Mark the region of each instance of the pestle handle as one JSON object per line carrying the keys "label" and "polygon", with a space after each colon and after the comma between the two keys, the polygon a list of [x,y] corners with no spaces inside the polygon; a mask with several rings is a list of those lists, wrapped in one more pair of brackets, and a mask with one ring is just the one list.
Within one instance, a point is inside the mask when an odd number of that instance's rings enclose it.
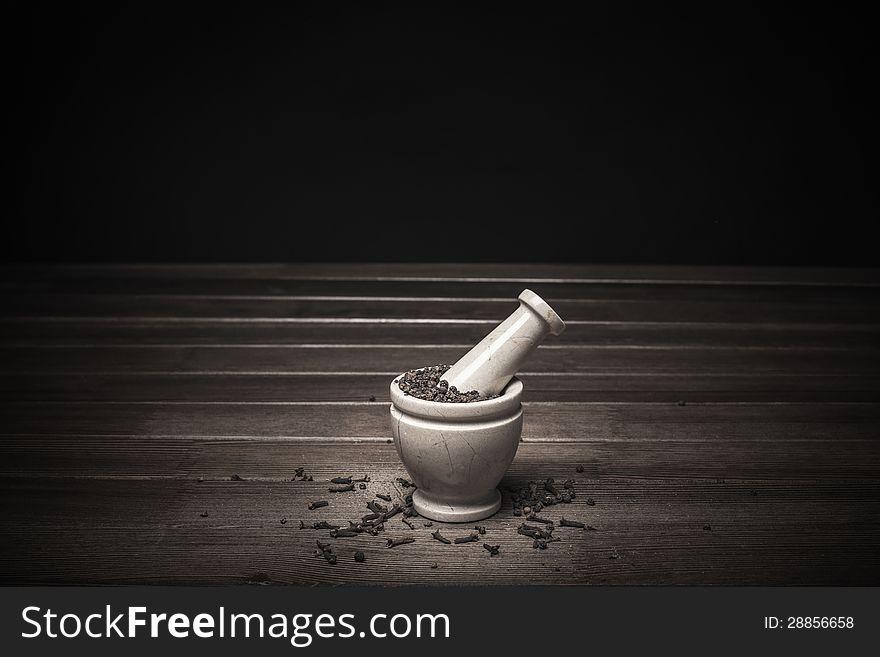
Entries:
{"label": "pestle handle", "polygon": [[528,357],[549,334],[558,335],[564,331],[565,324],[555,311],[541,297],[526,288],[518,297],[520,304],[518,308],[448,370],[442,378],[461,392],[476,390],[487,396],[498,394],[503,390]]}

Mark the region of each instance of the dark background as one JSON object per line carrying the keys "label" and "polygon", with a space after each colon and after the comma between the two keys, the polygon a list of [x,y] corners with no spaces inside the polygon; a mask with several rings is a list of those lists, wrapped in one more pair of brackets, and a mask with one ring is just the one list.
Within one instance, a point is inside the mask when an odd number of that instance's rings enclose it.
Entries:
{"label": "dark background", "polygon": [[5,261],[518,261],[874,265],[879,261],[865,231],[877,212],[874,176],[866,168],[876,149],[875,109],[868,100],[876,85],[877,59],[869,19],[850,9],[751,11],[738,7],[677,11],[662,5],[650,10],[589,3],[577,13],[535,4],[526,10],[451,8],[445,3],[380,10],[326,3],[281,11],[267,8],[116,3],[103,8],[13,2],[6,12],[3,46],[7,112],[7,157],[12,163],[3,254]]}

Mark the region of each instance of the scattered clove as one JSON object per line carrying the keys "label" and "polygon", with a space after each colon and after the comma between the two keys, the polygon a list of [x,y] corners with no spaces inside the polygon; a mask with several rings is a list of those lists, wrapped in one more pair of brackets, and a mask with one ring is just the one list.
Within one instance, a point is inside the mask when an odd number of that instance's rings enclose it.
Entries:
{"label": "scattered clove", "polygon": [[320,500],[318,501],[314,501],[309,504],[308,509],[313,510],[324,507],[329,506],[329,502],[325,500]]}
{"label": "scattered clove", "polygon": [[451,544],[450,540],[442,535],[439,529],[433,532],[432,532],[431,536],[436,540],[442,543],[447,544]]}
{"label": "scattered clove", "polygon": [[356,536],[360,533],[358,531],[351,529],[332,529],[330,532],[330,537],[337,538],[352,537]]}
{"label": "scattered clove", "polygon": [[494,546],[484,543],[483,548],[490,552],[490,556],[497,556],[500,552],[500,545],[494,545]]}
{"label": "scattered clove", "polygon": [[586,504],[589,506],[595,506],[596,503],[594,499],[590,498],[589,497],[586,501]]}
{"label": "scattered clove", "polygon": [[360,483],[357,487],[361,490],[366,490],[367,487],[365,483]]}
{"label": "scattered clove", "polygon": [[280,524],[284,525],[285,524],[287,523],[287,519],[286,517],[282,517],[280,520]]}
{"label": "scattered clove", "polygon": [[473,528],[481,535],[485,535],[486,533],[486,528],[487,527],[478,525]]}
{"label": "scattered clove", "polygon": [[582,473],[584,472],[584,468],[583,465],[579,465],[575,468],[577,473]]}
{"label": "scattered clove", "polygon": [[586,525],[581,522],[566,520],[563,516],[559,522],[561,527],[566,527],[586,529]]}
{"label": "scattered clove", "polygon": [[386,539],[386,547],[391,548],[401,545],[414,542],[416,540],[412,537],[404,537],[406,538],[392,539]]}
{"label": "scattered clove", "polygon": [[706,531],[711,531],[712,529],[711,525],[707,524],[703,526],[703,530]]}
{"label": "scattered clove", "polygon": [[407,479],[401,477],[397,477],[396,480],[403,488],[415,488],[415,486],[412,482]]}
{"label": "scattered clove", "polygon": [[390,495],[380,493],[376,493],[376,497],[383,500],[387,502],[390,502],[392,498],[391,497]]}
{"label": "scattered clove", "polygon": [[234,474],[229,478],[233,481],[243,481],[242,477],[241,476],[237,474]]}
{"label": "scattered clove", "polygon": [[402,517],[401,519],[403,523],[407,525],[411,530],[415,530],[415,526],[405,517]]}
{"label": "scattered clove", "polygon": [[330,479],[331,483],[338,484],[349,484],[353,482],[350,476],[348,477],[337,477]]}
{"label": "scattered clove", "polygon": [[477,533],[472,533],[465,537],[459,537],[454,539],[453,544],[461,544],[473,542],[478,542],[479,538]]}
{"label": "scattered clove", "polygon": [[327,529],[332,530],[339,529],[339,526],[331,524],[325,521],[314,522],[311,527],[314,529]]}
{"label": "scattered clove", "polygon": [[429,521],[424,523],[424,527],[431,527],[433,526],[433,522],[432,522]]}
{"label": "scattered clove", "polygon": [[549,525],[553,525],[554,521],[544,518],[538,516],[533,513],[528,516],[527,520]]}
{"label": "scattered clove", "polygon": [[198,515],[203,518],[207,518],[209,514],[207,513],[209,512],[205,511]]}
{"label": "scattered clove", "polygon": [[371,402],[375,402],[376,401],[376,397],[373,395],[372,394],[369,398],[370,403]]}
{"label": "scattered clove", "polygon": [[375,513],[380,514],[384,514],[388,512],[388,508],[372,500],[365,504],[369,510]]}

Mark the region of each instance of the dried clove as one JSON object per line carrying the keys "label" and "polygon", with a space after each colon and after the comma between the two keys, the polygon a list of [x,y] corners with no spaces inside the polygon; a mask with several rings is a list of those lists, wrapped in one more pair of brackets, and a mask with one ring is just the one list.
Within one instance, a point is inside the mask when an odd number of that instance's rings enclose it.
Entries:
{"label": "dried clove", "polygon": [[559,497],[559,490],[555,487],[554,483],[555,483],[553,478],[548,478],[545,482],[544,487],[551,495]]}
{"label": "dried clove", "polygon": [[406,538],[392,539],[386,539],[386,547],[391,548],[401,545],[414,542],[416,540],[412,537],[404,537]]}
{"label": "dried clove", "polygon": [[320,552],[324,557],[330,564],[335,564],[337,561],[337,557],[333,552],[332,547],[328,544],[321,543],[320,541],[316,541],[316,544]]}
{"label": "dried clove", "polygon": [[485,535],[486,533],[486,528],[487,527],[478,525],[473,528],[481,535]]}
{"label": "dried clove", "polygon": [[299,525],[299,529],[305,529],[305,523],[301,520],[300,519]]}
{"label": "dried clove", "polygon": [[349,484],[353,482],[350,476],[348,477],[337,477],[330,479],[331,483],[338,484]]}
{"label": "dried clove", "polygon": [[407,525],[410,529],[414,530],[416,528],[415,527],[410,521],[405,518],[407,517],[402,517],[402,522]]}
{"label": "dried clove", "polygon": [[354,484],[350,484],[335,488],[328,488],[328,491],[334,493],[341,493],[353,491],[355,490]]}
{"label": "dried clove", "polygon": [[433,526],[433,522],[429,521],[424,523],[424,527],[431,527]]}
{"label": "dried clove", "polygon": [[476,533],[472,533],[465,537],[459,537],[454,539],[453,544],[461,544],[473,542],[479,542],[479,535]]}
{"label": "dried clove", "polygon": [[589,497],[586,501],[586,504],[589,506],[595,506],[596,503],[594,499],[590,498]]}
{"label": "dried clove", "polygon": [[412,482],[407,479],[401,477],[397,477],[396,480],[403,488],[415,488],[415,486]]}
{"label": "dried clove", "polygon": [[366,490],[367,487],[365,483],[360,483],[357,487],[361,490]]}
{"label": "dried clove", "polygon": [[383,500],[387,502],[390,502],[392,498],[391,497],[390,495],[380,493],[376,493],[376,497]]}
{"label": "dried clove", "polygon": [[432,532],[431,536],[436,540],[442,543],[447,544],[451,544],[450,540],[442,535],[439,529],[433,532]]}
{"label": "dried clove", "polygon": [[240,475],[236,474],[234,474],[229,478],[233,481],[243,481],[243,479]]}
{"label": "dried clove", "polygon": [[325,500],[320,500],[318,501],[314,501],[309,504],[308,509],[313,510],[324,507],[329,506],[329,502]]}
{"label": "dried clove", "polygon": [[314,529],[327,529],[331,530],[338,529],[339,526],[331,524],[325,521],[314,522],[311,527]]}
{"label": "dried clove", "polygon": [[287,523],[287,519],[286,517],[282,517],[280,520],[280,524],[284,525],[285,524]]}
{"label": "dried clove", "polygon": [[527,520],[549,525],[553,525],[554,521],[544,518],[540,517],[533,513],[528,516]]}
{"label": "dried clove", "polygon": [[525,524],[521,524],[517,530],[517,533],[527,536],[534,539],[549,539],[552,535],[553,527],[551,526],[546,529],[542,529],[542,528]]}
{"label": "dried clove", "polygon": [[364,475],[363,477],[359,478],[353,478],[352,476],[352,482],[370,482],[371,480],[369,476],[370,475]]}
{"label": "dried clove", "polygon": [[566,527],[586,529],[586,525],[581,522],[566,520],[563,516],[559,522],[561,527]]}
{"label": "dried clove", "polygon": [[380,504],[373,500],[371,500],[366,505],[369,510],[375,513],[381,514],[388,513],[388,508]]}
{"label": "dried clove", "polygon": [[494,546],[484,543],[483,548],[490,552],[490,556],[497,556],[500,552],[500,545],[494,545]]}
{"label": "dried clove", "polygon": [[388,519],[394,516],[402,511],[402,508],[396,503],[393,507],[384,514],[385,518]]}
{"label": "dried clove", "polygon": [[209,514],[207,513],[209,512],[205,511],[202,513],[198,515],[203,518],[207,518]]}
{"label": "dried clove", "polygon": [[[332,538],[344,538],[348,536],[347,532],[352,532],[351,535],[355,535],[356,533],[349,529],[335,528],[329,531],[329,536]],[[341,537],[338,534],[339,532],[344,532]]]}

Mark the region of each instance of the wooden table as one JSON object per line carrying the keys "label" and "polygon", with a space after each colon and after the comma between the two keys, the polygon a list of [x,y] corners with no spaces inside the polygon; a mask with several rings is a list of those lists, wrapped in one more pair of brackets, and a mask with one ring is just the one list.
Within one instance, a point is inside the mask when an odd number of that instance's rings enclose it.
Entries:
{"label": "wooden table", "polygon": [[[149,583],[804,584],[880,584],[880,271],[597,266],[393,265],[19,266],[2,269],[0,466],[3,492],[0,573],[2,583]],[[300,529],[298,524],[359,518],[375,493],[405,494],[395,478],[406,475],[389,440],[388,387],[392,376],[412,367],[454,361],[515,307],[515,296],[526,286],[547,298],[569,325],[566,332],[537,351],[522,376],[526,388],[524,439],[503,485],[517,487],[536,479],[576,480],[577,500],[542,514],[586,521],[597,530],[556,529],[562,540],[541,551],[517,533],[509,494],[479,543],[449,546],[435,542],[419,517],[412,531],[398,519],[388,522],[385,537],[415,536],[415,543],[387,550],[384,536],[330,539],[326,530]],[[327,493],[329,477],[366,474],[372,478],[366,489],[344,494]],[[339,561],[333,566],[313,552],[316,539],[334,544]],[[434,524],[450,537],[465,535],[471,527]],[[306,510],[314,499],[330,499],[328,509]],[[481,542],[501,545],[501,555],[491,556]],[[299,466],[313,481],[291,481]],[[367,554],[364,564],[351,559],[358,548]]]}

